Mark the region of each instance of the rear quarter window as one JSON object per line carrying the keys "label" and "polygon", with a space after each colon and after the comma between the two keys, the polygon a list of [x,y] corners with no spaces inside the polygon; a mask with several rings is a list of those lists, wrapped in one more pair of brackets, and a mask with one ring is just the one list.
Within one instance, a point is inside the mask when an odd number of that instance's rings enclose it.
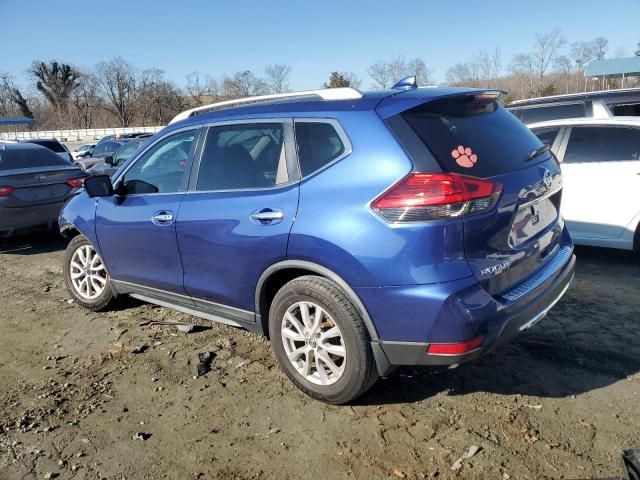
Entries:
{"label": "rear quarter window", "polygon": [[295,123],[295,133],[298,150],[298,156],[300,165],[301,173],[303,177],[307,176],[317,171],[346,153],[346,146],[337,130],[331,123],[325,122],[315,122],[299,121]]}
{"label": "rear quarter window", "polygon": [[553,146],[555,140],[560,129],[561,128],[553,127],[554,128],[548,127],[550,128],[541,128],[532,130],[535,135],[539,138],[542,143],[551,146]]}
{"label": "rear quarter window", "polygon": [[458,95],[430,102],[401,114],[433,154],[444,171],[484,178],[508,173],[548,159],[549,153],[541,155],[533,161],[526,162],[527,155],[542,145],[539,139],[522,123],[513,115],[495,102],[477,102],[474,95]]}
{"label": "rear quarter window", "polygon": [[37,140],[39,141],[34,141],[30,142],[44,147],[54,152],[59,153],[64,152],[66,151],[63,146],[59,142],[50,140]]}

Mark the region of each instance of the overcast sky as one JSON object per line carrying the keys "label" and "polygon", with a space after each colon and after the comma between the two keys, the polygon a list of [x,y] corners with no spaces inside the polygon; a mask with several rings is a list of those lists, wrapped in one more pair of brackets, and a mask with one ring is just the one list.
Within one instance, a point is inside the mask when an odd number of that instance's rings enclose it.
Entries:
{"label": "overcast sky", "polygon": [[421,57],[434,72],[435,81],[442,82],[449,65],[467,60],[481,49],[500,49],[505,67],[514,54],[530,49],[536,32],[546,32],[558,27],[570,42],[603,36],[609,39],[610,53],[623,46],[630,56],[640,39],[640,0],[614,0],[458,1],[400,1],[370,2],[342,0],[299,1],[111,0],[0,0],[0,72],[12,73],[21,86],[27,83],[26,71],[34,59],[54,59],[86,68],[119,55],[140,69],[157,67],[165,71],[167,78],[183,86],[185,75],[196,70],[215,77],[249,69],[261,75],[266,64],[285,63],[292,66],[291,87],[297,90],[320,87],[332,70],[355,72],[363,81],[363,87],[371,86],[365,70],[373,62],[400,54],[408,58]]}

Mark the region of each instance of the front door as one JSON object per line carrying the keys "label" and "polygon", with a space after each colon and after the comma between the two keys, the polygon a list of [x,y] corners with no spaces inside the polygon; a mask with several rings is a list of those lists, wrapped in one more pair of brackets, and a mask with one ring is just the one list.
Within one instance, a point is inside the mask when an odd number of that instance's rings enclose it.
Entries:
{"label": "front door", "polygon": [[176,220],[188,181],[188,173],[197,141],[199,129],[189,129],[164,137],[142,153],[116,182],[116,196],[99,198],[96,215],[96,231],[101,253],[113,280],[184,294],[182,267],[176,239]]}
{"label": "front door", "polygon": [[[186,195],[177,218],[177,236],[183,264],[185,289],[193,297],[197,306],[212,313],[232,314],[243,320],[250,319],[250,312],[254,312],[254,291],[260,275],[272,264],[286,258],[288,237],[297,211],[298,199],[297,169],[295,165],[291,121],[253,121],[249,123],[235,123],[210,127],[207,132],[199,165],[192,176],[191,191]],[[241,311],[222,308],[219,304],[232,307]]]}

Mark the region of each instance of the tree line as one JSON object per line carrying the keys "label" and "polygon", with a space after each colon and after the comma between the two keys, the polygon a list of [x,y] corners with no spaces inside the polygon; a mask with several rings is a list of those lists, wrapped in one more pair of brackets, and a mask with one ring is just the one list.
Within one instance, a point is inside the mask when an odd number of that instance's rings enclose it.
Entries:
{"label": "tree line", "polygon": [[[248,69],[218,78],[197,71],[187,74],[182,88],[166,79],[164,71],[158,68],[139,70],[123,58],[119,57],[100,63],[88,71],[56,60],[34,61],[28,72],[30,82],[27,90],[20,88],[10,74],[0,72],[0,116],[20,115],[34,119],[36,129],[163,125],[183,109],[223,100],[258,95],[290,92],[291,66],[283,64],[272,64],[265,67],[262,76]],[[446,84],[488,88],[501,88],[510,91],[508,100],[605,88],[618,88],[621,80],[613,79],[588,80],[584,75],[588,62],[608,57],[608,40],[603,37],[568,44],[560,29],[549,32],[535,35],[530,51],[515,54],[505,66],[498,46],[492,51],[480,50],[468,60],[454,64],[445,72]],[[377,61],[367,68],[371,88],[389,88],[404,76],[415,75],[420,86],[432,83],[433,72],[421,58],[408,59],[400,54],[389,59]],[[363,81],[351,72],[333,71],[321,86],[325,88],[351,87],[363,88]],[[629,56],[623,48],[613,52],[613,58]],[[639,79],[630,79],[627,86],[640,85]],[[640,57],[640,42],[632,54]]]}

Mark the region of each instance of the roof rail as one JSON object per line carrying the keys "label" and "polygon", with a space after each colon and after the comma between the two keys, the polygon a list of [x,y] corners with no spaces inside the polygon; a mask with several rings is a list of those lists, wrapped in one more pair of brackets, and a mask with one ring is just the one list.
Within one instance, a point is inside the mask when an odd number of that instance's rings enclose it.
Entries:
{"label": "roof rail", "polygon": [[535,102],[541,100],[546,100],[561,99],[573,97],[586,97],[603,95],[606,96],[607,94],[612,95],[619,94],[640,92],[640,88],[636,87],[628,87],[630,88],[625,88],[584,92],[577,92],[566,94],[562,94],[540,97],[535,97],[511,101],[509,105],[525,104],[529,102]]}
{"label": "roof rail", "polygon": [[196,114],[247,103],[258,103],[290,98],[319,97],[323,100],[350,100],[362,98],[362,93],[356,89],[347,87],[341,88],[331,88],[279,94],[274,94],[248,97],[219,102],[193,108],[182,112],[175,116],[169,123],[170,124],[186,119]]}

